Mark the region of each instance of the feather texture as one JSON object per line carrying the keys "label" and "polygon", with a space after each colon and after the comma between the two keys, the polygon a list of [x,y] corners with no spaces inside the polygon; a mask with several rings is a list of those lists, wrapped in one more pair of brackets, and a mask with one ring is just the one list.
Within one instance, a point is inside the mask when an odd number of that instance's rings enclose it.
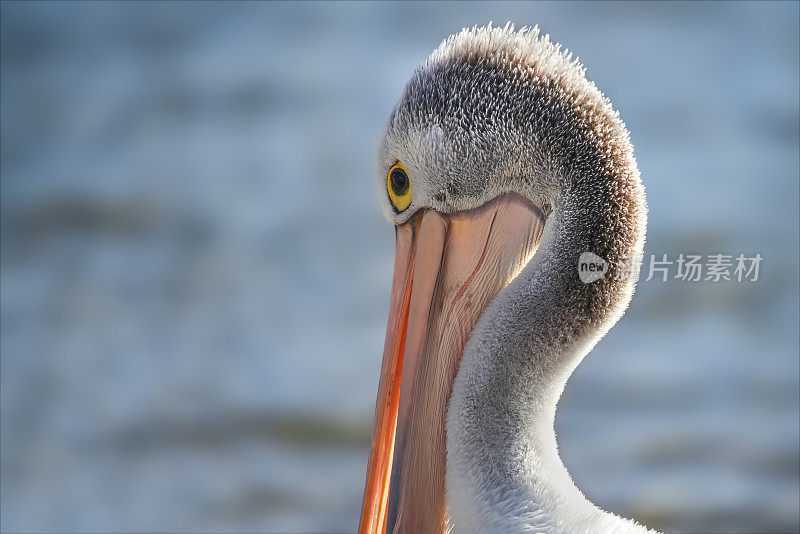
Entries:
{"label": "feather texture", "polygon": [[[632,297],[645,238],[646,218],[645,195],[626,127],[606,97],[586,77],[581,63],[536,29],[490,26],[467,29],[446,39],[412,75],[391,117],[379,150],[378,179],[384,211],[389,220],[400,225],[422,207],[448,213],[476,208],[504,193],[515,192],[527,197],[547,216],[542,243],[526,267],[487,307],[468,340],[453,388],[447,419],[447,497],[451,526],[455,532],[540,532],[557,533],[648,532],[643,526],[598,509],[577,490],[558,456],[553,424],[556,406],[567,379],[583,357],[621,316]],[[411,206],[401,214],[393,211],[386,192],[386,171],[397,161],[404,163],[414,191]],[[578,276],[578,258],[588,251],[607,261],[606,277],[585,285]]]}

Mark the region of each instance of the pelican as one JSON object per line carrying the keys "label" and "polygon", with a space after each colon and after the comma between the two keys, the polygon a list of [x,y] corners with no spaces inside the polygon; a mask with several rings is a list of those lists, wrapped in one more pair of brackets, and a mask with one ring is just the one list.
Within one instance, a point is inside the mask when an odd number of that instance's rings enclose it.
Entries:
{"label": "pelican", "polygon": [[466,29],[448,38],[415,70],[391,116],[379,149],[377,176],[383,212],[396,229],[395,255],[390,307],[360,527],[360,533],[521,532],[563,533],[652,532],[640,524],[597,508],[577,489],[558,455],[554,425],[556,404],[574,368],[623,313],[632,297],[645,238],[646,198],[627,129],[607,98],[585,76],[584,67],[535,28],[489,27]]}

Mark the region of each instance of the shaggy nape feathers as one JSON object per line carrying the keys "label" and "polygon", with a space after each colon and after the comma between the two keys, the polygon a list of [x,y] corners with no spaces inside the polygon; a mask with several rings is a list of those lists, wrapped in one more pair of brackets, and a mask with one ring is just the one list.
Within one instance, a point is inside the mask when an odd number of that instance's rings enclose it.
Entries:
{"label": "shaggy nape feathers", "polygon": [[[621,316],[632,296],[644,243],[646,223],[645,196],[626,127],[606,97],[586,78],[583,66],[536,28],[516,31],[512,26],[469,28],[446,39],[413,74],[391,116],[379,152],[377,175],[383,209],[390,222],[402,224],[423,207],[447,213],[477,208],[503,194],[513,192],[525,196],[547,216],[541,245],[524,270],[498,294],[481,316],[466,344],[447,410],[447,503],[454,532],[499,532],[520,531],[586,533],[647,531],[641,526],[597,509],[576,489],[558,456],[553,426],[556,404],[567,379],[583,357]],[[414,192],[409,209],[395,213],[386,192],[386,172],[398,160],[405,166]],[[578,277],[578,258],[589,251],[608,262],[606,277],[586,285]]]}

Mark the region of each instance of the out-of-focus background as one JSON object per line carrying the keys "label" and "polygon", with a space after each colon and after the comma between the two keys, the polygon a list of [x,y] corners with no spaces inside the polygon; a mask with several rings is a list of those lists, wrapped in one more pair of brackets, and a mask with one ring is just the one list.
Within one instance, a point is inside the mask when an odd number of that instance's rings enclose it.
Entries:
{"label": "out-of-focus background", "polygon": [[799,529],[798,505],[798,3],[780,3],[382,4],[3,2],[0,6],[2,176],[1,333],[2,484],[0,526],[4,532],[155,531],[351,532],[356,528],[382,347],[392,266],[393,230],[379,212],[374,181],[376,146],[393,104],[414,67],[449,34],[476,23],[536,25],[577,54],[628,124],[646,186],[650,210],[647,254],[762,254],[758,282],[642,282],[627,315],[582,363],[568,385],[556,416],[562,457],[580,488],[603,507],[673,532],[791,532]]}

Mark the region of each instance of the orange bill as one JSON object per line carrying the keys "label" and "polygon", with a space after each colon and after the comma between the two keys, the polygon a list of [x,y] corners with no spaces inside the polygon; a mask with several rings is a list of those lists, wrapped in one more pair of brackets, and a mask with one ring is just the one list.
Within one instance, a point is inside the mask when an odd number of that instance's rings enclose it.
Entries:
{"label": "orange bill", "polygon": [[542,213],[524,198],[514,194],[502,196],[477,209],[444,216],[432,210],[423,210],[397,229],[394,272],[387,329],[364,498],[359,532],[363,534],[421,532],[441,532],[445,529],[444,476],[446,454],[444,430],[447,405],[464,346],[479,317],[501,289],[523,268],[538,246],[543,226]]}

